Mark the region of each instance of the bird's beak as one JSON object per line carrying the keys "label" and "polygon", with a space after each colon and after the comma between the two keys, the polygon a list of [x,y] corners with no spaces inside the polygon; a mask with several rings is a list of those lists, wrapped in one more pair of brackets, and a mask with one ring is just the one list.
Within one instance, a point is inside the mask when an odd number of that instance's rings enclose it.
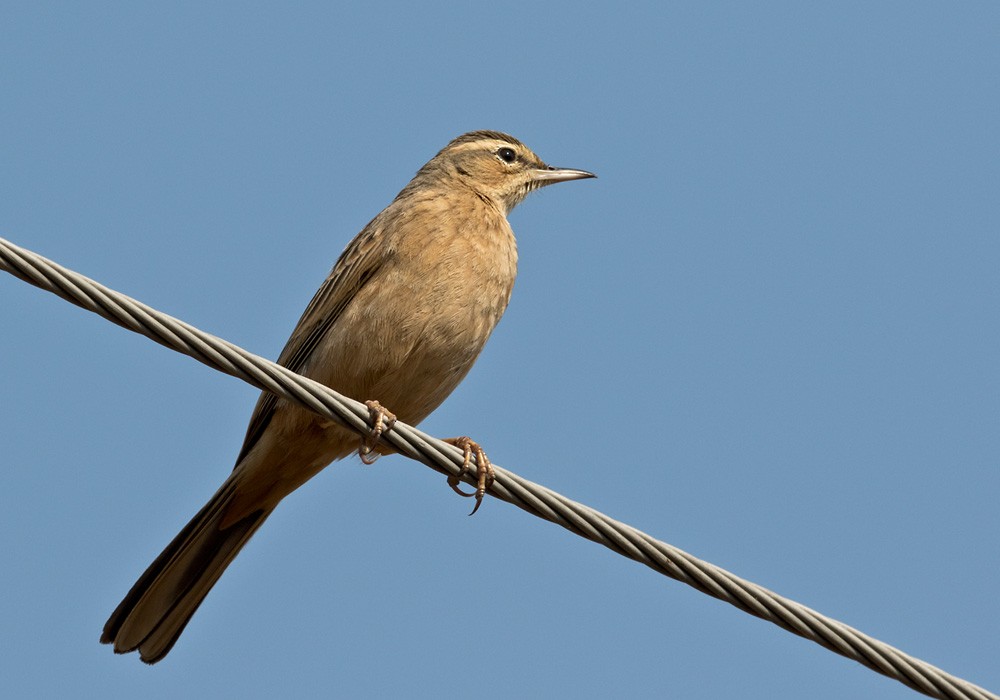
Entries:
{"label": "bird's beak", "polygon": [[532,170],[532,180],[538,182],[543,185],[573,180],[592,178],[597,178],[595,174],[586,171],[566,168],[557,168],[549,165],[546,169]]}

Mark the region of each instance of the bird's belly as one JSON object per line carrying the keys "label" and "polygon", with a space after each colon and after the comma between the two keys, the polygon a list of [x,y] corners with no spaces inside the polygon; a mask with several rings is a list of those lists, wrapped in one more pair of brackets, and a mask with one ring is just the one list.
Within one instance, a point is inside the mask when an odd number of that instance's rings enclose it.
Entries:
{"label": "bird's belly", "polygon": [[448,396],[471,368],[504,310],[510,295],[510,286],[496,282],[487,286],[471,284],[457,276],[451,285],[439,278],[420,287],[421,280],[409,280],[406,285],[381,283],[377,288],[362,289],[315,354],[307,369],[307,375],[357,400],[376,400],[405,422],[415,424],[424,418]]}

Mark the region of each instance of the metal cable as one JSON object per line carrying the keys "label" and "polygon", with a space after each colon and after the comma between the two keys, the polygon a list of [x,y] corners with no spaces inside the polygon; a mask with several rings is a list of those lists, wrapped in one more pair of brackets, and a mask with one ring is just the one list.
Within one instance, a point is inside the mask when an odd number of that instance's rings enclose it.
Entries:
{"label": "metal cable", "polygon": [[[900,651],[857,630],[745,580],[511,472],[495,466],[496,478],[490,494],[666,575],[857,662],[929,696],[950,699],[1000,700],[999,696]],[[0,268],[27,282],[54,293],[72,303],[229,375],[236,377],[367,435],[369,412],[365,405],[343,396],[329,388],[147,306],[0,238]],[[383,436],[397,451],[445,474],[458,476],[462,463],[462,451],[399,421]]]}

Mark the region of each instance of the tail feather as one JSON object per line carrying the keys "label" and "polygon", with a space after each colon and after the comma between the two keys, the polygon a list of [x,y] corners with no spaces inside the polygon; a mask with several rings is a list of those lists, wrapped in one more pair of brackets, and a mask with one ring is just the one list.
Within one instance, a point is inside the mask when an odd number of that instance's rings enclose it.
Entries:
{"label": "tail feather", "polygon": [[258,510],[225,527],[221,528],[227,508],[236,492],[231,478],[194,517],[146,570],[105,623],[101,643],[113,644],[115,653],[125,653],[138,650],[143,661],[151,664],[160,660],[168,653],[207,594],[237,554],[270,514],[271,510]]}

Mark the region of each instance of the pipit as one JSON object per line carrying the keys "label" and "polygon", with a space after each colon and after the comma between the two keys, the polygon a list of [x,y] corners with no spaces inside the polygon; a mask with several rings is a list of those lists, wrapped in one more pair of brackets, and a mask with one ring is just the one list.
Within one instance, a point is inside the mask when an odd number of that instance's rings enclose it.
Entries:
{"label": "pipit", "polygon": [[[516,275],[517,245],[506,215],[531,191],[552,183],[595,177],[587,171],[549,167],[519,140],[500,132],[476,131],[457,137],[421,168],[394,200],[351,241],[302,315],[277,362],[353,398],[366,399],[372,415],[372,434],[359,440],[356,433],[265,392],[257,402],[232,474],[141,576],[105,624],[101,640],[120,654],[138,650],[143,661],[154,664],[166,655],[223,571],[283,499],[330,463],[358,451],[366,462],[391,450],[378,439],[397,419],[416,425],[439,405],[467,374],[507,306]],[[463,449],[467,469],[476,455],[477,488],[475,494],[477,508],[492,478],[492,467],[479,445],[465,436],[450,441]],[[448,481],[458,491],[458,479]]]}

